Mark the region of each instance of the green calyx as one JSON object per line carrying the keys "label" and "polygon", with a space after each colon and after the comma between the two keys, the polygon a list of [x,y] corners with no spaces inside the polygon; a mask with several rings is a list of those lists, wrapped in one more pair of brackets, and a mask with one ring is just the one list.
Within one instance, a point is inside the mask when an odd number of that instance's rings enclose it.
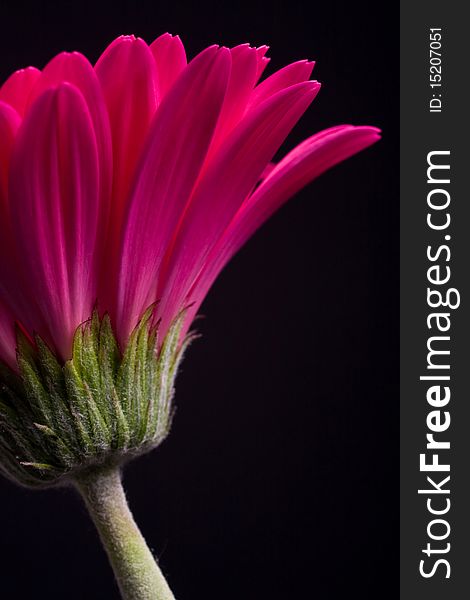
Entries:
{"label": "green calyx", "polygon": [[107,314],[101,320],[96,310],[91,319],[80,326],[74,336],[72,358],[62,365],[41,338],[36,337],[34,345],[19,332],[18,337],[18,375],[5,367],[0,368],[0,471],[10,478],[24,485],[36,487],[62,484],[86,475],[87,470],[118,465],[159,445],[169,432],[172,418],[172,402],[176,372],[184,351],[193,337],[189,335],[183,343],[179,344],[183,313],[175,320],[162,341],[158,340],[158,326],[152,325],[154,308],[150,306],[131,335],[125,351],[121,354]]}

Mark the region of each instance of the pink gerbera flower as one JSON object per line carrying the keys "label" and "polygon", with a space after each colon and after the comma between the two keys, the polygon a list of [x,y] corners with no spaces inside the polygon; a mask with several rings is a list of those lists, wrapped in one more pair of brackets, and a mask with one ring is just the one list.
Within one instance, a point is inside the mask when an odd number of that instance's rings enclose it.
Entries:
{"label": "pink gerbera flower", "polygon": [[101,312],[109,312],[122,348],[147,307],[158,299],[157,314],[164,332],[183,307],[193,305],[186,318],[187,328],[215,277],[238,249],[270,215],[302,187],[330,167],[375,142],[379,136],[377,128],[343,125],[312,135],[275,166],[269,162],[321,88],[318,82],[309,80],[314,63],[306,61],[295,62],[258,83],[267,62],[266,47],[253,48],[246,44],[230,49],[211,46],[188,63],[180,38],[165,34],[149,46],[141,39],[127,36],[116,39],[93,67],[81,53],[60,53],[41,72],[32,67],[14,73],[0,89],[0,191],[2,252],[0,257],[1,315],[0,356],[14,367],[15,357],[14,321],[20,323],[28,333],[38,332],[65,360],[71,357],[73,334],[78,325],[89,318],[96,302]]}
{"label": "pink gerbera flower", "polygon": [[[5,363],[0,411],[0,468],[9,476],[31,486],[70,480],[80,487],[93,513],[98,503],[106,513],[106,491],[119,488],[119,478],[114,470],[126,457],[155,446],[168,433],[174,377],[190,324],[219,272],[265,220],[300,189],[329,168],[377,141],[380,133],[375,127],[340,125],[311,136],[276,164],[271,162],[285,139],[320,90],[320,83],[309,80],[314,64],[305,60],[288,65],[259,82],[267,64],[266,47],[254,48],[246,44],[231,49],[212,45],[188,62],[180,39],[165,33],[150,45],[130,35],[116,39],[93,66],[81,53],[60,53],[41,71],[32,67],[14,73],[0,89],[0,359]],[[150,593],[140,586],[124,551],[121,556],[107,537],[115,535],[97,513],[93,515],[107,547],[125,598],[171,598],[154,565],[149,567]]]}

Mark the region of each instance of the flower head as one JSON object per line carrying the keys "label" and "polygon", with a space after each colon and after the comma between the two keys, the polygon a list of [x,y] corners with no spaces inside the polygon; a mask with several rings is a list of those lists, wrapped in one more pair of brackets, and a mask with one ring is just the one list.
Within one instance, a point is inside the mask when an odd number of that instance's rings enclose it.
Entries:
{"label": "flower head", "polygon": [[[277,164],[270,163],[284,140],[318,93],[321,84],[310,80],[313,63],[299,60],[259,82],[267,62],[267,47],[253,48],[246,44],[231,49],[212,45],[188,62],[180,39],[165,33],[150,45],[133,36],[119,37],[105,51],[94,66],[80,53],[60,53],[40,71],[32,67],[14,73],[0,89],[0,357],[26,389],[14,394],[15,384],[8,383],[10,400],[4,402],[3,419],[8,430],[12,410],[21,421],[17,396],[26,395],[26,412],[38,439],[49,436],[49,447],[59,439],[60,419],[76,419],[66,450],[73,455],[72,436],[79,437],[88,397],[96,404],[96,418],[103,420],[103,431],[87,449],[89,460],[108,451],[129,426],[125,393],[116,382],[130,347],[148,354],[147,361],[164,355],[165,340],[171,339],[171,366],[164,395],[168,405],[181,344],[200,305],[219,272],[260,225],[290,197],[325,170],[377,141],[380,133],[374,127],[342,125],[317,133],[295,148]],[[110,383],[99,377],[103,398],[94,398],[90,372],[101,368],[105,350],[111,352]],[[138,435],[131,432],[126,447],[135,447],[162,438],[162,432],[151,440],[144,431],[146,415],[141,414]],[[45,389],[52,378],[50,370],[62,369],[61,390]],[[6,452],[21,454],[19,437],[9,434]],[[61,465],[51,465],[62,474],[76,465],[76,457],[66,461],[64,452]],[[68,407],[63,416],[52,415],[59,398]],[[119,432],[115,421],[120,410],[127,425]],[[53,399],[49,408],[41,406],[41,393]],[[136,357],[129,357],[133,370],[140,368]],[[40,459],[25,459],[22,463],[43,464]],[[113,405],[114,416],[102,413]],[[142,333],[142,318],[150,333]],[[94,366],[85,357],[93,355]]]}

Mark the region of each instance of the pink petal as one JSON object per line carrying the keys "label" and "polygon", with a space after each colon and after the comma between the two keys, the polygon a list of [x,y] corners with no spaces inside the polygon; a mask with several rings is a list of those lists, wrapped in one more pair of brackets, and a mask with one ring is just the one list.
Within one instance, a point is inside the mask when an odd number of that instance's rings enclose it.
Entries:
{"label": "pink petal", "polygon": [[269,46],[264,45],[257,48],[258,67],[257,72],[257,81],[260,79],[267,65],[270,61],[270,58],[264,56],[269,49]]}
{"label": "pink petal", "polygon": [[244,205],[239,217],[250,224],[239,244],[242,245],[266,219],[279,209],[281,205],[306,185],[325,171],[371,145],[380,139],[380,132],[377,128],[365,126],[337,126],[314,135],[305,141],[292,151],[272,170],[270,174]]}
{"label": "pink petal", "polygon": [[267,178],[269,175],[274,169],[276,165],[272,162],[271,162],[267,164],[261,175],[260,180],[261,181]]}
{"label": "pink petal", "polygon": [[346,125],[331,128],[314,135],[295,148],[274,168],[266,179],[248,199],[243,205],[213,249],[200,272],[187,298],[187,303],[194,303],[188,312],[186,323],[187,328],[197,312],[201,303],[220,272],[230,259],[264,222],[290,198],[311,181],[333,166],[380,140],[379,129],[363,126],[357,127]]}
{"label": "pink petal", "polygon": [[17,112],[8,104],[0,102],[0,250],[0,304],[16,309],[23,308],[27,309],[29,304],[24,295],[21,276],[21,261],[17,258],[14,237],[11,227],[10,211],[8,201],[9,167],[16,136],[21,120]]}
{"label": "pink petal", "polygon": [[161,300],[156,313],[163,318],[162,326],[164,332],[174,312],[179,310],[193,281],[213,246],[244,200],[259,180],[263,171],[290,131],[315,97],[320,87],[317,82],[305,82],[281,91],[260,106],[243,120],[225,142],[196,188],[178,232],[176,240],[162,274],[158,295]]}
{"label": "pink petal", "polygon": [[197,179],[215,129],[227,86],[230,69],[230,53],[228,49],[213,46],[200,53],[186,68],[165,97],[158,109],[148,137],[148,142],[139,168],[127,217],[121,252],[117,315],[117,327],[120,340],[124,341],[143,311],[154,299],[157,273],[164,253]]}
{"label": "pink petal", "polygon": [[0,302],[0,360],[7,364],[12,370],[17,370],[16,357],[16,342],[14,326],[14,318],[8,309]]}
{"label": "pink petal", "polygon": [[255,108],[264,101],[279,91],[286,88],[309,79],[311,75],[315,63],[306,60],[302,60],[291,64],[277,71],[258,85],[253,92],[248,106],[248,110]]}
{"label": "pink petal", "polygon": [[17,130],[21,120],[18,114],[10,105],[0,101],[0,228],[4,225],[7,218],[6,208],[8,184],[8,173],[11,154]]}
{"label": "pink petal", "polygon": [[122,196],[128,192],[130,177],[141,150],[149,125],[157,107],[156,90],[156,71],[153,58],[149,49],[144,41],[133,36],[121,36],[110,45],[101,56],[96,65],[95,70],[101,85],[110,120],[114,157],[114,196]]}
{"label": "pink petal", "polygon": [[[95,66],[95,70],[100,81],[110,120],[113,150],[113,179],[112,210],[110,216],[109,260],[117,256],[123,218],[130,187],[149,127],[157,106],[156,81],[156,69],[153,57],[147,45],[144,41],[133,36],[122,36],[113,42],[102,55]],[[114,270],[108,262],[106,272],[114,274]],[[109,304],[108,300],[101,298],[103,309]],[[104,292],[110,286],[104,277]]]}
{"label": "pink petal", "polygon": [[150,45],[150,49],[153,55],[157,71],[158,91],[159,102],[165,96],[187,64],[186,53],[179,36],[173,36],[169,33],[165,33],[159,37]]}
{"label": "pink petal", "polygon": [[32,66],[27,68],[17,71],[10,76],[0,89],[0,100],[9,104],[22,116],[23,116],[29,101],[30,94],[37,81],[40,76],[40,71]]}
{"label": "pink petal", "polygon": [[215,152],[217,148],[223,140],[237,124],[243,116],[249,99],[257,80],[258,64],[258,51],[247,44],[243,44],[231,49],[232,63],[232,67],[228,86],[223,106],[218,125],[211,148],[211,155]]}
{"label": "pink petal", "polygon": [[64,82],[70,83],[80,90],[87,104],[92,119],[97,143],[99,159],[100,189],[100,202],[102,207],[103,225],[103,232],[107,228],[106,222],[109,214],[109,207],[112,179],[112,149],[109,119],[100,84],[92,66],[84,56],[77,52],[70,53],[64,52],[54,57],[45,67],[30,96],[30,104],[47,89]]}
{"label": "pink petal", "polygon": [[47,331],[38,330],[59,352],[64,360],[70,356],[72,337],[76,327],[90,316],[96,297],[96,264],[99,254],[97,247],[99,212],[99,190],[98,151],[92,119],[83,95],[75,86],[65,83],[43,92],[31,107],[19,131],[11,163],[10,192],[10,205],[15,235],[30,286],[30,298],[36,299],[40,314],[49,327]]}

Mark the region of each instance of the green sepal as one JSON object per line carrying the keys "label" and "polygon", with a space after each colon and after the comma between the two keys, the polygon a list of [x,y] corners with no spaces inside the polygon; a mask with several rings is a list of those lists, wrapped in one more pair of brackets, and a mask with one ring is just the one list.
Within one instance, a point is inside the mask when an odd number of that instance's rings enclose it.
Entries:
{"label": "green sepal", "polygon": [[175,376],[185,348],[194,337],[192,333],[181,342],[181,329],[184,318],[184,310],[174,321],[163,340],[159,340],[158,324],[154,324],[154,306],[150,306],[131,335],[122,354],[107,314],[101,318],[96,310],[90,319],[77,328],[74,336],[71,359],[63,364],[39,336],[31,340],[17,330],[17,352],[18,374],[0,364],[0,472],[27,486],[41,486],[62,484],[97,467],[117,465],[160,444],[170,431]]}

